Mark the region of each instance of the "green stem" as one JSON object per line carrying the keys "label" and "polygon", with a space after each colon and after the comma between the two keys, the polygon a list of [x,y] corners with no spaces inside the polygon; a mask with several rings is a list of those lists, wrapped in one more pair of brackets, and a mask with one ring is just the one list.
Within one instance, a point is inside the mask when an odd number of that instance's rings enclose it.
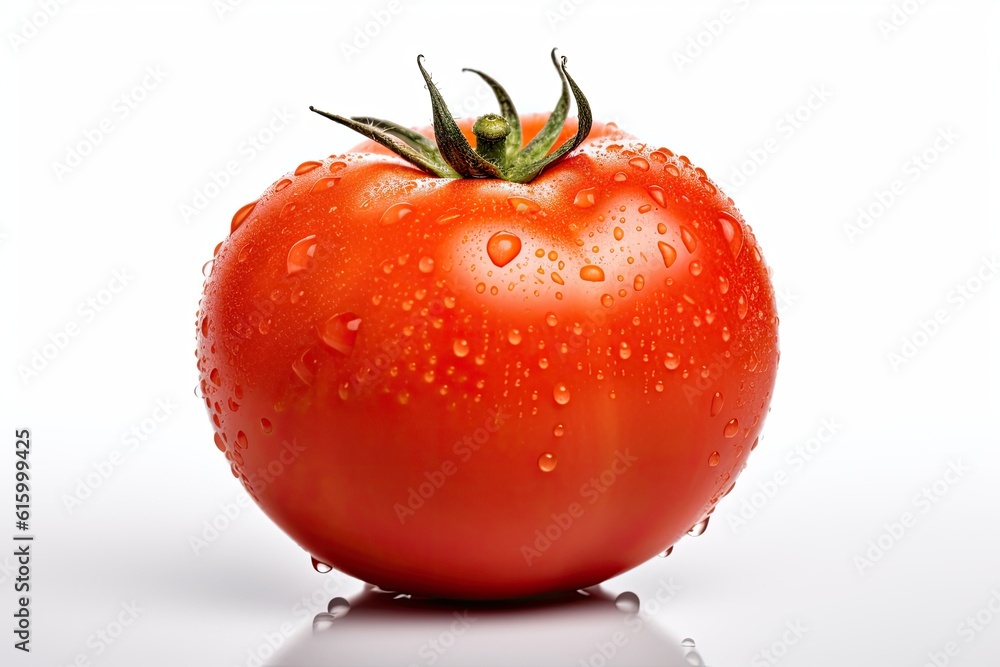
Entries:
{"label": "green stem", "polygon": [[471,129],[476,137],[476,152],[484,158],[502,170],[506,169],[507,163],[506,140],[512,129],[507,120],[502,116],[495,114],[487,114],[478,118]]}

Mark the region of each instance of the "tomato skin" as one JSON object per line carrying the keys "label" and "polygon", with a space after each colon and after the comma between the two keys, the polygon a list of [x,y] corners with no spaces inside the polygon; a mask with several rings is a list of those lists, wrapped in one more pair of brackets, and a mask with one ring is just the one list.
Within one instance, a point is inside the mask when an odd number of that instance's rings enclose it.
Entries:
{"label": "tomato skin", "polygon": [[[206,284],[198,325],[199,367],[206,404],[230,466],[266,514],[318,560],[385,589],[434,596],[479,599],[516,597],[586,587],[630,569],[676,543],[730,489],[758,438],[770,400],[778,358],[776,309],[768,272],[752,234],[729,199],[684,158],[649,147],[611,126],[596,125],[584,145],[528,183],[430,177],[373,144],[305,166],[269,188],[221,246]],[[487,252],[491,237],[505,231],[521,242],[516,257],[499,267]],[[528,138],[544,123],[545,115],[522,118]]]}

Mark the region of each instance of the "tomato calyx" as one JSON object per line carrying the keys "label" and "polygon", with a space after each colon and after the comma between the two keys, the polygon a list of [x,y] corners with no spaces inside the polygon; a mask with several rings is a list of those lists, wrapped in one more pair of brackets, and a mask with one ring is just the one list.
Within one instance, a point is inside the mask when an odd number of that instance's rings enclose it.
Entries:
{"label": "tomato calyx", "polygon": [[[424,56],[418,56],[417,63],[431,96],[434,131],[436,142],[413,130],[382,119],[359,116],[347,118],[309,107],[314,112],[349,128],[384,146],[412,164],[432,175],[444,178],[493,178],[520,183],[528,182],[581,144],[589,134],[592,124],[592,114],[586,97],[566,70],[566,57],[557,57],[554,48],[550,57],[561,79],[562,87],[560,98],[544,127],[524,146],[519,116],[509,95],[496,80],[482,72],[472,69],[463,69],[481,77],[491,88],[499,104],[501,114],[487,114],[478,118],[473,127],[477,145],[473,148],[457,125],[442,96],[422,62]],[[576,135],[552,151],[552,147],[562,131],[570,105],[570,91],[578,108],[578,125]]]}

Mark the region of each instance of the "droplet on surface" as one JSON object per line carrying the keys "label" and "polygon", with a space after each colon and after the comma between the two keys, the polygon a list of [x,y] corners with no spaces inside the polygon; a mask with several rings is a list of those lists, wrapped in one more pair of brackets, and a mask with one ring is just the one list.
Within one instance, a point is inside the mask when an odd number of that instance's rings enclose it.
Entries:
{"label": "droplet on surface", "polygon": [[740,320],[744,319],[746,317],[748,309],[748,305],[746,297],[742,292],[738,297],[737,308],[737,313]]}
{"label": "droplet on surface", "polygon": [[522,340],[522,334],[518,329],[514,328],[508,332],[508,342],[513,345],[518,345]]}
{"label": "droplet on surface", "polygon": [[660,557],[664,558],[669,557],[672,553],[674,549],[673,545],[669,546],[665,551],[660,554]]}
{"label": "droplet on surface", "polygon": [[541,210],[541,206],[536,201],[521,197],[514,196],[507,199],[509,205],[518,213],[533,213]]}
{"label": "droplet on surface", "polygon": [[414,209],[411,203],[405,202],[399,202],[387,208],[380,218],[380,224],[387,225],[396,223],[412,213]]}
{"label": "droplet on surface", "polygon": [[553,435],[556,437],[562,437],[565,433],[565,427],[561,424],[557,424],[553,429]]}
{"label": "droplet on surface", "polygon": [[639,274],[635,276],[633,283],[633,289],[636,291],[640,291],[644,288],[645,280],[642,274]]}
{"label": "droplet on surface", "polygon": [[627,180],[627,176],[628,175],[623,172],[619,171],[614,175],[613,180],[617,182],[623,182]]}
{"label": "droplet on surface", "polygon": [[603,294],[600,299],[602,305],[607,308],[611,308],[614,303],[614,298],[609,294]]}
{"label": "droplet on surface", "polygon": [[554,312],[549,312],[546,316],[546,322],[549,326],[553,327],[557,326],[558,322],[558,318]]}
{"label": "droplet on surface", "polygon": [[689,271],[691,275],[696,277],[702,273],[703,268],[700,262],[696,261],[692,261],[689,266]]}
{"label": "droplet on surface", "polygon": [[453,208],[446,211],[440,216],[435,220],[436,224],[444,225],[456,219],[461,215],[461,211],[457,208]]}
{"label": "droplet on surface", "polygon": [[645,158],[641,157],[635,157],[629,160],[629,165],[641,171],[648,171],[650,167],[649,162]]}
{"label": "droplet on surface", "polygon": [[261,418],[260,422],[261,424],[261,428],[264,433],[271,433],[273,429],[272,423],[269,419],[265,418]]}
{"label": "droplet on surface", "polygon": [[714,417],[714,416],[718,415],[722,408],[724,403],[724,398],[721,392],[716,391],[714,395],[711,404],[710,412],[710,416]]}
{"label": "droplet on surface", "polygon": [[624,236],[624,230],[620,227],[616,226],[613,231],[613,236],[617,241],[621,241]]}
{"label": "droplet on surface", "polygon": [[695,537],[701,536],[705,532],[707,528],[709,523],[710,517],[706,517],[696,524],[690,528],[687,534],[690,536]]}
{"label": "droplet on surface", "polygon": [[730,438],[734,437],[738,433],[739,429],[738,419],[733,418],[725,425],[723,433],[725,437]]}
{"label": "droplet on surface", "polygon": [[677,258],[677,251],[669,244],[661,241],[657,244],[666,268],[670,268]]}
{"label": "droplet on surface", "polygon": [[729,245],[734,258],[737,258],[743,246],[744,240],[742,226],[738,220],[727,213],[720,212],[718,220],[719,225],[725,239]]}
{"label": "droplet on surface", "polygon": [[576,195],[573,202],[574,205],[580,208],[589,208],[595,205],[596,197],[596,188],[592,187],[580,190]]}
{"label": "droplet on surface", "polygon": [[256,205],[259,201],[255,201],[241,207],[233,216],[231,224],[231,233],[236,231],[245,221]]}
{"label": "droplet on surface", "polygon": [[284,178],[277,182],[274,186],[274,191],[278,192],[283,190],[293,183],[292,179]]}
{"label": "droplet on surface", "polygon": [[498,267],[503,267],[517,257],[521,250],[522,244],[519,237],[509,232],[501,231],[492,235],[487,243],[487,253],[493,263]]}
{"label": "droplet on surface", "polygon": [[664,189],[660,186],[656,185],[652,185],[647,188],[647,191],[652,199],[661,207],[666,207],[666,195]]}
{"label": "droplet on surface", "polygon": [[309,172],[321,166],[323,163],[316,161],[308,161],[304,162],[297,167],[294,172],[295,175],[301,175]]}
{"label": "droplet on surface", "polygon": [[640,608],[640,601],[638,597],[634,592],[627,591],[618,595],[615,600],[615,605],[618,610],[624,613],[630,614],[634,614],[638,612]]}
{"label": "droplet on surface", "polygon": [[697,246],[697,240],[692,230],[682,224],[681,229],[681,235],[683,243],[689,253],[693,253]]}
{"label": "droplet on surface", "polygon": [[627,342],[622,341],[619,347],[619,355],[621,359],[626,360],[631,357],[632,351]]}
{"label": "droplet on surface", "polygon": [[279,213],[279,219],[284,219],[292,214],[296,210],[297,206],[295,202],[289,202],[284,205]]}
{"label": "droplet on surface", "polygon": [[470,347],[468,341],[465,339],[456,339],[453,343],[453,353],[460,358],[466,357],[470,351]]}
{"label": "droplet on surface", "polygon": [[312,566],[314,570],[320,573],[329,573],[333,569],[331,565],[323,562],[314,557],[311,557]]}
{"label": "droplet on surface", "polygon": [[319,332],[321,340],[330,348],[347,356],[353,351],[361,320],[355,313],[345,312],[333,316],[320,326]]}
{"label": "droplet on surface", "polygon": [[328,602],[327,609],[328,613],[338,619],[344,617],[350,612],[351,608],[349,601],[342,597],[335,597]]}
{"label": "droplet on surface", "polygon": [[316,234],[302,238],[292,245],[288,252],[286,263],[287,271],[287,275],[292,275],[301,271],[308,269],[315,254],[317,249]]}
{"label": "droplet on surface", "polygon": [[581,279],[590,282],[600,282],[605,280],[605,273],[601,267],[594,265],[585,265],[580,270],[580,275]]}
{"label": "droplet on surface", "polygon": [[665,354],[664,362],[664,366],[669,370],[673,370],[679,367],[680,361],[678,357],[675,353],[669,352]]}
{"label": "droplet on surface", "polygon": [[553,389],[553,396],[556,403],[560,405],[568,404],[570,400],[570,391],[566,384],[562,383],[557,383]]}
{"label": "droplet on surface", "polygon": [[695,648],[696,644],[692,638],[684,638],[681,642],[681,646],[684,648]]}
{"label": "droplet on surface", "polygon": [[718,451],[714,451],[709,455],[708,462],[709,467],[715,467],[720,463],[721,457]]}
{"label": "droplet on surface", "polygon": [[551,472],[556,468],[557,462],[556,456],[554,454],[546,452],[541,455],[538,460],[538,466],[541,471],[546,472]]}
{"label": "droplet on surface", "polygon": [[326,190],[337,184],[340,179],[335,177],[326,177],[318,180],[314,183],[310,190],[311,193],[315,194]]}
{"label": "droplet on surface", "polygon": [[419,270],[423,273],[430,273],[433,269],[435,264],[434,259],[428,256],[423,256],[418,264]]}

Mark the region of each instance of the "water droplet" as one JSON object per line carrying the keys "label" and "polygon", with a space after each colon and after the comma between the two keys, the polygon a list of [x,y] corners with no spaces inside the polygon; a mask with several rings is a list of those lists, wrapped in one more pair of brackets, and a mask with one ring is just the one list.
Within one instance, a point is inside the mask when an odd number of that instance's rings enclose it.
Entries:
{"label": "water droplet", "polygon": [[272,423],[269,419],[265,418],[261,418],[260,422],[261,424],[261,428],[264,433],[271,433],[273,429]]}
{"label": "water droplet", "polygon": [[700,262],[696,261],[692,261],[689,266],[689,271],[691,275],[696,277],[702,273],[702,266]]}
{"label": "water droplet", "polygon": [[213,368],[209,375],[211,382],[217,386],[221,386],[221,374],[217,368]]}
{"label": "water droplet", "polygon": [[744,239],[742,226],[736,218],[724,212],[720,212],[718,220],[719,225],[724,237],[728,243],[735,259],[738,256],[743,246]]}
{"label": "water droplet", "polygon": [[311,385],[315,379],[315,374],[320,362],[318,357],[314,348],[310,347],[305,350],[292,364],[292,370],[301,381],[307,385]]}
{"label": "water droplet", "polygon": [[554,386],[553,395],[555,402],[560,405],[565,405],[569,403],[570,399],[570,392],[566,384],[560,383]]}
{"label": "water droplet", "polygon": [[315,557],[311,557],[312,566],[314,570],[320,573],[329,573],[333,569],[331,565],[319,560]]}
{"label": "water droplet", "polygon": [[627,342],[622,341],[619,347],[619,355],[621,359],[625,360],[631,357],[632,351]]}
{"label": "water droplet", "polygon": [[435,264],[434,259],[428,256],[423,256],[418,264],[419,270],[423,273],[430,273],[433,269]]}
{"label": "water droplet", "polygon": [[663,223],[662,222],[657,224],[657,232],[662,235],[667,233],[667,226]]}
{"label": "water droplet", "polygon": [[633,283],[633,289],[637,291],[641,291],[643,289],[645,282],[644,278],[642,274],[639,274],[635,276]]}
{"label": "water droplet", "polygon": [[476,289],[477,293],[482,294],[486,291],[486,286],[485,284],[480,282],[476,285]]}
{"label": "water droplet", "polygon": [[755,439],[751,446],[751,451],[753,451],[758,446],[759,442],[759,436],[755,438]]}
{"label": "water droplet", "polygon": [[668,370],[673,370],[679,367],[680,361],[678,357],[675,353],[669,352],[665,354],[664,365]]}
{"label": "water droplet", "polygon": [[549,312],[546,316],[545,321],[549,326],[554,327],[558,325],[558,319],[555,313]]}
{"label": "water droplet", "polygon": [[600,299],[601,303],[604,307],[611,308],[614,303],[614,298],[609,294],[603,294]]}
{"label": "water droplet", "polygon": [[619,171],[614,175],[613,180],[617,182],[623,182],[627,180],[627,175],[623,172]]}
{"label": "water droplet", "polygon": [[509,205],[518,213],[534,213],[541,210],[541,206],[536,202],[526,198],[514,196],[507,199]]}
{"label": "water droplet", "polygon": [[719,277],[719,290],[720,294],[726,294],[729,289],[729,281],[725,276],[721,275]]}
{"label": "water droplet", "polygon": [[328,602],[327,609],[328,613],[338,619],[344,617],[350,612],[351,608],[349,601],[342,597],[335,597]]}
{"label": "water droplet", "polygon": [[292,202],[289,202],[284,205],[279,213],[279,219],[284,219],[291,215],[297,209],[296,203]]}
{"label": "water droplet", "polygon": [[647,188],[647,191],[651,198],[661,207],[666,207],[666,195],[665,190],[660,186],[656,185],[652,185]]}
{"label": "water droplet", "polygon": [[241,449],[247,449],[249,445],[247,435],[242,431],[238,431],[236,441],[237,446]]}
{"label": "water droplet", "polygon": [[676,259],[677,257],[677,251],[669,244],[661,241],[657,244],[666,268],[670,268]]}
{"label": "water droplet", "polygon": [[509,343],[516,346],[522,341],[522,335],[520,331],[516,329],[511,329],[508,333],[508,339]]}
{"label": "water droplet", "polygon": [[487,253],[493,263],[498,267],[503,267],[517,257],[521,250],[522,244],[518,236],[506,231],[501,231],[492,235],[487,243]]}
{"label": "water droplet", "polygon": [[297,175],[301,175],[309,172],[323,165],[321,162],[313,161],[308,161],[301,164],[295,169],[294,174]]}
{"label": "water droplet", "polygon": [[733,418],[725,425],[723,433],[726,438],[732,438],[738,433],[739,429],[739,424],[737,418]]}
{"label": "water droplet", "polygon": [[710,412],[710,416],[714,417],[714,416],[718,415],[722,408],[724,403],[724,398],[721,392],[716,391],[714,395],[711,404]]}
{"label": "water droplet", "polygon": [[690,536],[695,537],[701,536],[707,528],[709,523],[710,517],[706,517],[696,524],[690,528],[687,534]]}
{"label": "water droplet", "polygon": [[682,224],[681,229],[681,236],[685,247],[689,253],[693,253],[697,246],[697,240],[692,230]]}
{"label": "water droplet", "polygon": [[456,339],[453,343],[453,353],[460,358],[466,357],[470,351],[470,347],[468,341],[465,339]]}
{"label": "water droplet", "polygon": [[226,452],[226,446],[222,438],[218,432],[216,432],[213,437],[215,444],[220,451],[224,453]]}
{"label": "water droplet", "polygon": [[723,342],[728,342],[730,339],[731,335],[729,330],[728,327],[724,326],[723,325],[721,334]]}
{"label": "water droplet", "polygon": [[560,274],[556,272],[552,272],[551,277],[552,281],[560,285],[565,285],[564,281]]}
{"label": "water droplet", "polygon": [[639,206],[638,211],[640,214],[644,214],[652,210],[652,206],[647,204],[646,204]]}
{"label": "water droplet", "polygon": [[312,625],[312,629],[314,634],[327,632],[333,627],[337,619],[334,615],[327,613],[320,613],[315,615]]}
{"label": "water droplet", "polygon": [[715,467],[720,463],[721,457],[718,451],[714,451],[709,455],[708,462],[709,467]]}
{"label": "water droplet", "polygon": [[292,275],[309,268],[318,246],[316,239],[316,235],[309,235],[293,244],[288,252],[286,264],[288,275]]}
{"label": "water droplet", "polygon": [[544,370],[545,369],[549,367],[549,362],[547,358],[543,357],[541,358],[540,358],[538,362],[539,368]]}
{"label": "water droplet", "polygon": [[740,320],[744,319],[747,315],[748,307],[747,299],[743,293],[741,293],[738,298],[737,307],[737,313]]}
{"label": "water droplet", "polygon": [[680,176],[680,171],[675,165],[671,164],[667,164],[665,168],[666,173],[670,174],[672,176],[676,177]]}
{"label": "water droplet", "polygon": [[649,162],[645,158],[641,157],[635,157],[629,160],[629,165],[641,171],[648,171],[650,167]]}
{"label": "water droplet", "polygon": [[329,170],[332,174],[340,171],[347,167],[346,163],[341,161],[336,161],[330,164]]}
{"label": "water droplet", "polygon": [[231,233],[235,232],[245,221],[258,202],[257,200],[241,207],[233,216],[231,224]]}
{"label": "water droplet", "polygon": [[561,424],[557,424],[553,429],[553,435],[556,437],[562,437],[565,433],[565,427]]}
{"label": "water droplet", "polygon": [[581,279],[590,282],[600,282],[605,280],[605,275],[603,270],[601,267],[594,265],[585,265],[580,270],[580,275]]}
{"label": "water droplet", "polygon": [[358,331],[362,319],[352,312],[345,312],[333,316],[320,326],[319,331],[321,340],[330,348],[347,356],[353,351]]}
{"label": "water droplet", "polygon": [[624,230],[620,227],[616,226],[613,231],[614,238],[618,241],[622,240],[624,236]]}
{"label": "water droplet", "polygon": [[310,192],[314,194],[322,192],[332,187],[338,183],[340,179],[333,177],[324,177],[326,178],[321,178],[314,183],[310,191]]}
{"label": "water droplet", "polygon": [[287,178],[285,178],[275,183],[274,187],[274,191],[277,192],[281,191],[291,185],[293,181]]}
{"label": "water droplet", "polygon": [[627,591],[618,595],[615,600],[615,605],[618,610],[627,614],[634,614],[638,612],[640,607],[640,601],[638,597],[634,592]]}
{"label": "water droplet", "polygon": [[692,638],[684,638],[681,642],[681,646],[684,648],[695,648],[696,644]]}
{"label": "water droplet", "polygon": [[546,472],[550,472],[554,470],[557,464],[557,460],[554,454],[546,452],[541,455],[538,460],[538,466],[541,471]]}
{"label": "water droplet", "polygon": [[672,553],[674,549],[673,545],[669,546],[664,552],[658,555],[663,558],[669,557]]}
{"label": "water droplet", "polygon": [[581,208],[588,208],[594,206],[596,199],[596,188],[592,187],[580,190],[576,195],[573,202],[574,205]]}

